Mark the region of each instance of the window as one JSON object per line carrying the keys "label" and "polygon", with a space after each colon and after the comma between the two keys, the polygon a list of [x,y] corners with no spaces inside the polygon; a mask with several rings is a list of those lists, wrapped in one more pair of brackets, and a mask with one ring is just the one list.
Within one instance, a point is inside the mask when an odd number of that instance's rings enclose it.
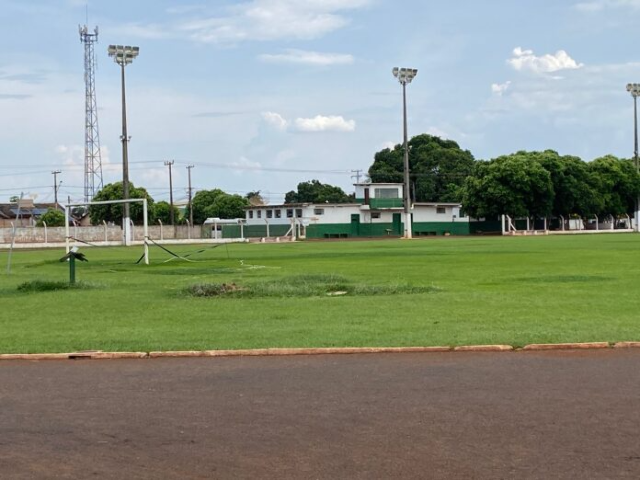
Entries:
{"label": "window", "polygon": [[266,210],[266,218],[272,218],[273,216],[273,211],[271,210]]}
{"label": "window", "polygon": [[248,213],[248,217],[249,219],[253,219],[254,215],[254,212],[250,210]]}
{"label": "window", "polygon": [[281,218],[281,213],[282,213],[280,209],[276,209],[275,212],[275,218]]}
{"label": "window", "polygon": [[440,206],[436,207],[436,213],[439,214],[446,214],[446,207],[445,207]]}
{"label": "window", "polygon": [[257,212],[257,218],[261,218],[262,216],[262,212],[263,211],[259,210]]}
{"label": "window", "polygon": [[371,214],[371,218],[374,219],[380,219],[381,217],[381,216],[380,212],[372,212]]}
{"label": "window", "polygon": [[324,209],[320,208],[316,208],[315,210],[314,208],[314,215],[324,215]]}
{"label": "window", "polygon": [[293,209],[287,209],[286,212],[287,218],[293,218]]}
{"label": "window", "polygon": [[399,198],[399,192],[397,188],[375,188],[375,198],[380,199],[392,199]]}
{"label": "window", "polygon": [[296,218],[302,218],[302,209],[296,209]]}

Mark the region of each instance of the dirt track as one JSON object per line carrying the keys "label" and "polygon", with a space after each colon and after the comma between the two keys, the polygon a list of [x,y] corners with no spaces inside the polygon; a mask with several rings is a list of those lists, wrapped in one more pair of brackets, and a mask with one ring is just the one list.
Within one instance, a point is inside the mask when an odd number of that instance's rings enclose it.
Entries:
{"label": "dirt track", "polygon": [[356,355],[289,357],[23,362],[5,362],[0,365],[0,479],[94,478],[177,479],[204,478],[457,478],[491,479],[500,478],[640,478],[640,349],[573,352],[463,353]]}

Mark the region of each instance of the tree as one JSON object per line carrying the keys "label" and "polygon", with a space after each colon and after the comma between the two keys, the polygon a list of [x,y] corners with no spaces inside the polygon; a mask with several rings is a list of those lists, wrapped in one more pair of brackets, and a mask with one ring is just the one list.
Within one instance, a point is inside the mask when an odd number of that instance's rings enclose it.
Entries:
{"label": "tree", "polygon": [[[93,225],[101,224],[103,221],[112,222],[118,225],[122,224],[123,214],[123,208],[122,204],[107,204],[105,205],[91,205],[89,209],[89,215]],[[123,199],[123,189],[122,182],[117,182],[106,185],[93,197],[93,201],[102,201],[119,200]],[[143,187],[136,188],[133,183],[129,183],[129,199],[136,199],[147,198],[149,213],[153,212],[154,200]],[[143,206],[141,202],[134,202],[130,204],[130,217],[133,222],[141,223],[143,220]]]}
{"label": "tree", "polygon": [[59,210],[51,208],[49,208],[38,220],[36,224],[38,227],[42,227],[45,223],[49,227],[59,227],[65,225],[65,214]]}
{"label": "tree", "polygon": [[298,203],[348,203],[354,201],[354,197],[346,194],[340,187],[324,184],[317,180],[313,180],[305,182],[299,183],[297,187],[297,191],[289,191],[285,196],[285,204]]}
{"label": "tree", "polygon": [[465,211],[470,215],[477,218],[484,217],[491,217],[506,214],[514,218],[527,216],[546,217],[551,213],[553,206],[554,192],[550,174],[536,161],[521,152],[512,155],[499,157],[488,162],[477,163],[474,175],[466,179],[463,196],[463,203]]}
{"label": "tree", "polygon": [[244,208],[250,206],[249,200],[239,195],[231,195],[224,193],[217,196],[213,204],[206,208],[204,212],[207,218],[211,217],[224,219],[243,218],[245,217]]}
{"label": "tree", "polygon": [[256,191],[248,192],[245,196],[245,198],[249,201],[250,205],[255,206],[265,205],[266,203],[262,195],[261,194],[260,190]]}
{"label": "tree", "polygon": [[[166,225],[170,224],[171,220],[171,206],[168,202],[164,201],[160,201],[154,204],[152,219],[152,222],[156,222],[159,220]],[[175,206],[173,207],[174,213],[174,219],[177,223],[179,216],[179,211]]]}
{"label": "tree", "polygon": [[615,217],[627,214],[633,214],[636,201],[640,192],[640,178],[631,160],[619,159],[611,154],[594,160],[588,164],[588,169],[592,175],[597,195],[602,201],[599,209],[595,213],[602,216],[611,215]]}
{"label": "tree", "polygon": [[[462,150],[456,142],[427,134],[423,134],[413,137],[409,142],[409,149],[410,181],[415,187],[415,201],[458,202],[462,199],[462,189],[466,177],[472,173],[475,162],[472,154],[467,150]],[[373,163],[368,173],[373,183],[404,183],[404,152],[403,145],[397,145],[392,149],[385,149],[375,154]]]}
{"label": "tree", "polygon": [[[226,193],[219,189],[214,189],[212,190],[199,190],[192,199],[194,224],[202,224],[208,217],[204,210],[213,205],[217,197]],[[186,216],[189,217],[188,207]]]}

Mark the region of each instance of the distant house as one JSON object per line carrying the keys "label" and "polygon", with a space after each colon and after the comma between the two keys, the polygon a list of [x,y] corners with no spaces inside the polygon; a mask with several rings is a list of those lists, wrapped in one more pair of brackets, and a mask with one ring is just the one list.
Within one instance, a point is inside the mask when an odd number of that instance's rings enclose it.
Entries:
{"label": "distant house", "polygon": [[31,199],[24,199],[14,203],[0,203],[0,227],[11,227],[12,225],[19,226],[35,226],[38,218],[50,209],[56,209],[55,203],[36,203]]}
{"label": "distant house", "polygon": [[[404,210],[403,185],[396,183],[363,183],[355,185],[355,203],[308,203],[269,205],[256,205],[245,208],[245,223],[242,228],[242,232],[245,237],[273,237],[291,235],[312,239],[316,238],[346,238],[369,237],[402,236],[404,231],[403,214]],[[415,236],[426,235],[469,235],[469,218],[461,216],[461,205],[456,203],[415,203],[412,207],[412,231]],[[222,237],[229,238],[240,236],[240,226],[229,225],[223,228]]]}

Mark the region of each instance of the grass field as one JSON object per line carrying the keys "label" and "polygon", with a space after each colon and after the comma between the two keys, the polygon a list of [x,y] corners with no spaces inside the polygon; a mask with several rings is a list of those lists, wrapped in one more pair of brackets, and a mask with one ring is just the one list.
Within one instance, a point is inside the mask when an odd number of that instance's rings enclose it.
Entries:
{"label": "grass field", "polygon": [[[69,265],[58,262],[64,251],[14,252],[12,274],[0,273],[0,353],[63,352],[90,349],[121,351],[346,346],[414,346],[506,343],[516,345],[545,342],[640,340],[640,234],[558,237],[443,238],[407,241],[310,242],[279,244],[237,244],[215,248],[191,246],[168,247],[182,255],[205,249],[188,257],[194,261],[175,260],[163,263],[170,255],[152,246],[150,266],[134,265],[141,253],[141,248],[82,248],[90,262],[78,264],[77,279],[90,288],[49,291],[18,291],[19,285],[38,280],[67,281]],[[196,298],[185,291],[198,283],[222,295]],[[7,252],[1,252],[0,266],[6,267]]]}

